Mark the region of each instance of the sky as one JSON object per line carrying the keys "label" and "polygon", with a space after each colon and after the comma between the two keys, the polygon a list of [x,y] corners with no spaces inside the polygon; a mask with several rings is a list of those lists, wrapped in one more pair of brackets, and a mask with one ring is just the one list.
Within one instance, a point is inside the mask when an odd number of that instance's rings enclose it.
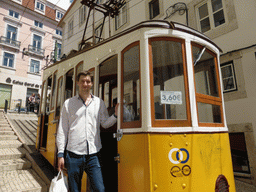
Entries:
{"label": "sky", "polygon": [[67,10],[70,5],[71,5],[70,0],[47,0],[50,2],[54,4],[58,3],[57,4],[57,6],[58,6],[66,10]]}

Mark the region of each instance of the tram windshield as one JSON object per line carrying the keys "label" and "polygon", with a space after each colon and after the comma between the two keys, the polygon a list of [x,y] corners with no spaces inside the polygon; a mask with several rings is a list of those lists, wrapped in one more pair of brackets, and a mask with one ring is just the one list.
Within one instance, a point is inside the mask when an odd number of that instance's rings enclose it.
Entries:
{"label": "tram windshield", "polygon": [[186,105],[186,98],[184,80],[184,64],[182,52],[182,44],[181,42],[161,40],[152,41],[152,51],[153,73],[154,99],[155,115],[155,120],[159,119],[182,120],[187,119]]}

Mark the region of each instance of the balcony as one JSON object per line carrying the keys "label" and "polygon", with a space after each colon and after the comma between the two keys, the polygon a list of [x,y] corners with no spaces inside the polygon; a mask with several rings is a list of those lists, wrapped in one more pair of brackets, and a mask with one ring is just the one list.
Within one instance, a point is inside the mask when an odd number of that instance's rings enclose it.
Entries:
{"label": "balcony", "polygon": [[28,53],[31,54],[41,57],[44,57],[44,54],[45,50],[37,47],[31,46],[33,45],[29,45],[28,48]]}
{"label": "balcony", "polygon": [[13,48],[17,50],[21,49],[20,48],[20,46],[21,42],[19,41],[14,40],[10,39],[6,38],[8,37],[1,36],[0,39],[0,44],[4,46],[9,46],[7,47]]}

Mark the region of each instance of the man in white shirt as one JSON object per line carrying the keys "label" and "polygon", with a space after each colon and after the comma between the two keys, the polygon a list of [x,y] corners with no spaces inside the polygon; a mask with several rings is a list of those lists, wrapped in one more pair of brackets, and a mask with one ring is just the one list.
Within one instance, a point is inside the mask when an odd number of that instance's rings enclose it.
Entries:
{"label": "man in white shirt", "polygon": [[77,84],[79,88],[79,94],[65,101],[63,105],[56,139],[58,150],[58,168],[59,170],[64,168],[64,151],[66,146],[67,153],[65,158],[68,174],[70,192],[81,192],[81,181],[84,170],[91,181],[90,182],[93,191],[101,192],[105,192],[98,154],[101,148],[100,131],[100,125],[104,128],[108,128],[116,123],[118,104],[116,105],[115,112],[112,116],[109,117],[108,112],[104,103],[101,99],[91,94],[90,91],[93,84],[93,78],[89,71],[81,72],[77,75]]}

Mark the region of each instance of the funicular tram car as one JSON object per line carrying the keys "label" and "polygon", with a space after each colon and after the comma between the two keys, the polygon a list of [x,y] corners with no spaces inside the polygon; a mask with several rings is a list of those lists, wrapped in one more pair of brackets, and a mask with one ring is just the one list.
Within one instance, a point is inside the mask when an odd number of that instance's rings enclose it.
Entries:
{"label": "funicular tram car", "polygon": [[[147,21],[136,25],[87,49],[82,50],[69,57],[46,68],[43,74],[43,83],[38,132],[37,137],[37,148],[46,159],[56,168],[57,164],[55,138],[62,105],[65,100],[77,94],[78,90],[74,77],[82,70],[90,70],[94,76],[93,94],[103,99],[107,108],[113,107],[113,100],[117,98],[120,104],[117,124],[110,129],[101,129],[103,174],[106,191],[131,192],[147,192],[151,191],[168,192],[228,192],[234,192],[235,188],[227,126],[225,118],[219,61],[220,49],[206,36],[186,26],[174,22],[158,21]],[[89,191],[85,173],[82,186],[83,191]]]}

